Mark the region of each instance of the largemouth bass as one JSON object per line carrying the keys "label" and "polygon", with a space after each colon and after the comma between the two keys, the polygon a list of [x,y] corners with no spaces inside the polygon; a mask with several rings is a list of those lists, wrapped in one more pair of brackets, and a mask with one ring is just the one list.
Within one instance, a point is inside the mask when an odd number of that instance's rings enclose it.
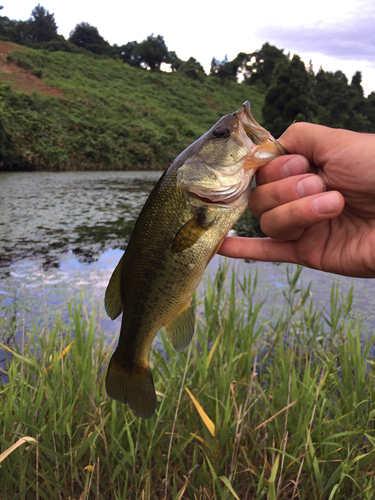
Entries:
{"label": "largemouth bass", "polygon": [[239,110],[223,117],[205,134],[180,154],[163,174],[148,198],[136,222],[128,245],[109,282],[105,296],[105,308],[110,318],[114,319],[123,313],[120,335],[118,345],[110,361],[106,378],[106,390],[110,397],[128,405],[137,416],[151,419],[156,407],[156,398],[152,375],[148,363],[148,353],[153,340],[162,326],[176,352],[186,349],[193,337],[195,320],[192,302],[193,294],[209,262],[217,252],[225,236],[246,209],[253,175],[258,167],[287,152],[253,117],[248,100]]}

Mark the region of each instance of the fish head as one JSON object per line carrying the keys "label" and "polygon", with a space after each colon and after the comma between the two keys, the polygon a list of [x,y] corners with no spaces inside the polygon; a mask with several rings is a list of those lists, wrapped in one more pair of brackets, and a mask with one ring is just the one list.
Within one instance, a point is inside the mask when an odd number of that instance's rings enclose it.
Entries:
{"label": "fish head", "polygon": [[239,206],[246,202],[250,192],[251,180],[258,167],[287,152],[270,133],[256,122],[251,111],[250,104],[247,100],[238,111],[224,116],[205,134],[180,155],[180,166],[177,171],[177,186],[185,189],[206,203],[217,203],[228,206]]}

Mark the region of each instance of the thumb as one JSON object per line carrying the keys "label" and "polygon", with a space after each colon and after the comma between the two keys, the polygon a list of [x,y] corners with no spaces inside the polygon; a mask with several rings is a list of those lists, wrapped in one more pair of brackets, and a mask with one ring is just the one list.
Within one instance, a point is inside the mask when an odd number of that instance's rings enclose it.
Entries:
{"label": "thumb", "polygon": [[304,156],[313,164],[317,166],[323,166],[333,154],[342,149],[343,142],[349,142],[357,133],[342,129],[335,129],[325,126],[302,122],[298,122],[291,125],[278,140],[287,150],[290,154],[298,154]]}

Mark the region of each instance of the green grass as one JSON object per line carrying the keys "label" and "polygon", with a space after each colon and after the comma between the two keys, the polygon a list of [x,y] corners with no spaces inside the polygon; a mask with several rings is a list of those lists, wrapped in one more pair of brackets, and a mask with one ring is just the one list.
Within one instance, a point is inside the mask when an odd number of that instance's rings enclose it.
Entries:
{"label": "green grass", "polygon": [[[188,351],[177,356],[163,336],[164,353],[152,351],[151,363],[159,400],[155,416],[149,422],[134,417],[128,408],[107,398],[104,387],[104,376],[111,349],[104,345],[100,333],[100,313],[87,314],[84,305],[69,305],[70,321],[64,325],[58,317],[51,331],[25,331],[25,341],[18,347],[2,346],[14,356],[7,370],[10,382],[0,386],[0,455],[22,438],[34,438],[21,444],[0,461],[1,499],[79,499],[311,499],[372,499],[375,493],[375,416],[374,361],[368,353],[372,344],[361,337],[360,325],[351,308],[352,295],[341,298],[337,284],[332,284],[331,311],[319,309],[313,302],[309,288],[300,283],[300,268],[288,274],[288,289],[284,291],[283,312],[261,320],[263,303],[253,300],[258,276],[246,274],[241,282],[225,268],[220,269],[212,283],[207,280],[203,299],[197,302],[197,333]],[[3,321],[3,336],[8,332]]]}
{"label": "green grass", "polygon": [[132,67],[118,60],[99,58],[91,55],[28,49],[10,52],[8,60],[38,76],[45,84],[61,90],[62,97],[53,97],[35,93],[31,95],[15,91],[5,83],[0,83],[0,130],[2,134],[0,141],[0,168],[25,168],[58,170],[75,169],[119,170],[126,169],[138,170],[165,169],[178,154],[215,124],[222,115],[238,110],[246,99],[250,100],[256,117],[260,122],[263,97],[256,88],[234,82],[221,83],[219,79],[214,77],[190,78],[178,72],[170,73],[154,72]]}

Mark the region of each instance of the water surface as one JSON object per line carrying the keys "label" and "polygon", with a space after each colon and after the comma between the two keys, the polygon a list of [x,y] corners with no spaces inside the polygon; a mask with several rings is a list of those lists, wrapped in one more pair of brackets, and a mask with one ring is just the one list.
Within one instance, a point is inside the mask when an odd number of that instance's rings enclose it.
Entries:
{"label": "water surface", "polygon": [[22,173],[0,173],[0,272],[5,275],[7,267],[21,260],[37,261],[46,269],[52,266],[58,266],[62,256],[68,253],[75,254],[80,262],[92,263],[106,250],[114,248],[125,248],[133,226],[147,196],[160,176],[162,172],[98,172]]}
{"label": "water surface", "polygon": [[[162,172],[64,172],[60,173],[0,173],[0,297],[3,316],[16,318],[18,332],[23,331],[36,321],[45,326],[54,321],[51,316],[61,311],[62,315],[66,314],[66,300],[75,299],[82,294],[86,308],[100,307],[102,312],[101,324],[108,339],[112,340],[120,325],[120,319],[113,322],[108,319],[102,307],[104,292],[111,274],[126,247],[134,223],[149,193]],[[311,280],[314,300],[329,311],[331,286],[334,280],[339,280],[340,291],[345,295],[354,284],[354,309],[365,316],[366,322],[364,328],[370,336],[375,324],[374,312],[375,280],[364,280],[341,277],[304,268],[300,278],[306,286]],[[256,298],[267,299],[261,313],[267,317],[272,308],[283,307],[283,292],[287,284],[286,265],[238,261],[232,261],[231,266],[240,278],[245,273],[258,272],[258,283]],[[240,234],[255,235],[260,230],[249,213],[236,227]],[[209,266],[211,277],[224,259],[216,256]]]}

